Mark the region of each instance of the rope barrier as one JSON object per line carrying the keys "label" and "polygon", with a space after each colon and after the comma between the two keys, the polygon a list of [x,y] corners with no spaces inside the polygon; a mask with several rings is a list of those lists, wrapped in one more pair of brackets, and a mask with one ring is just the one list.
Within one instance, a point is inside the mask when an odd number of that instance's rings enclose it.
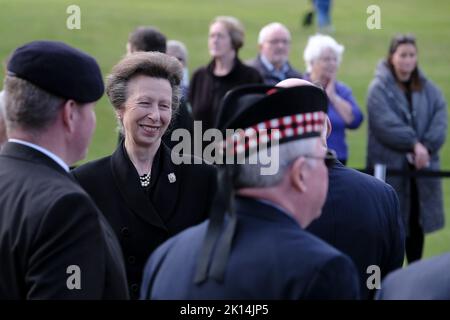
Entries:
{"label": "rope barrier", "polygon": [[[435,178],[439,177],[444,178],[450,178],[450,171],[444,170],[446,171],[419,170],[421,171],[404,170],[392,169],[386,169],[386,176],[401,176],[406,177]],[[354,169],[361,172],[372,175],[374,174],[374,169],[370,169],[364,168],[365,169],[356,168],[352,168]]]}

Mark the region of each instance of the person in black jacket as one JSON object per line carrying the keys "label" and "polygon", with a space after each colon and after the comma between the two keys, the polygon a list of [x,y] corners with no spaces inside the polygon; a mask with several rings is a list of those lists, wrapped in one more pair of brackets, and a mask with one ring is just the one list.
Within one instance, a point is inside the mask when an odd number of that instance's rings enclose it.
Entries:
{"label": "person in black jacket", "polygon": [[[403,266],[405,243],[405,230],[400,212],[398,199],[394,189],[389,185],[371,176],[347,167],[338,161],[329,169],[329,188],[327,198],[320,218],[315,221],[306,229],[351,257],[359,272],[361,297],[365,299],[371,299],[379,288],[371,279],[376,267],[379,272],[377,280],[381,280],[389,273]],[[328,135],[331,130],[330,124],[328,124]],[[322,139],[326,146],[326,136]]]}
{"label": "person in black jacket", "polygon": [[113,231],[92,200],[70,175],[69,166],[84,157],[95,126],[94,104],[103,95],[104,85],[99,67],[93,58],[82,52],[59,42],[45,41],[35,41],[18,48],[12,56],[8,64],[5,82],[5,100],[9,140],[0,153],[0,245],[0,300],[7,299],[128,299],[128,291],[121,249]]}
{"label": "person in black jacket", "polygon": [[194,72],[191,81],[188,100],[191,104],[194,120],[198,121],[202,121],[202,129],[205,130],[214,127],[221,99],[230,90],[241,85],[263,82],[262,78],[257,70],[251,67],[244,65],[238,57],[238,51],[243,46],[244,40],[244,29],[240,21],[233,17],[225,16],[219,16],[214,19],[210,25],[209,30],[208,48],[212,61],[206,66],[201,67]]}
{"label": "person in black jacket", "polygon": [[201,222],[206,218],[216,189],[215,167],[201,163],[200,159],[185,155],[182,163],[177,165],[169,148],[160,140],[170,124],[172,115],[179,102],[182,67],[177,59],[159,52],[140,52],[125,57],[113,69],[107,81],[107,94],[115,110],[125,138],[112,155],[86,164],[74,170],[74,176],[92,197],[112,226],[120,241],[125,257],[127,276],[132,298],[137,298],[143,269],[146,259],[159,244],[184,229]]}

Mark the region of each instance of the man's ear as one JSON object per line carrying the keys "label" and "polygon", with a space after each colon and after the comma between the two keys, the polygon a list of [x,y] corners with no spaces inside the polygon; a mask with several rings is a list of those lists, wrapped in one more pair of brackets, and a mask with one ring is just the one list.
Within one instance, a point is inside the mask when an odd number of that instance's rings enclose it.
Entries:
{"label": "man's ear", "polygon": [[327,129],[327,137],[326,135],[327,139],[331,134],[332,130],[332,125],[329,117],[327,115],[326,119]]}
{"label": "man's ear", "polygon": [[261,52],[262,48],[262,44],[258,44],[258,52]]}
{"label": "man's ear", "polygon": [[332,129],[331,122],[328,116],[326,116],[325,119],[323,128],[320,135],[321,141],[323,145],[327,148],[327,140],[331,133]]}
{"label": "man's ear", "polygon": [[300,157],[295,160],[291,166],[290,171],[290,177],[292,186],[299,192],[304,192],[308,189],[307,188],[305,180],[305,174],[307,174],[306,166],[307,166],[306,160],[304,157]]}
{"label": "man's ear", "polygon": [[62,108],[62,119],[64,128],[70,133],[74,132],[76,124],[76,120],[78,115],[77,112],[77,108],[78,108],[77,104],[74,100],[68,99],[70,100],[66,100]]}

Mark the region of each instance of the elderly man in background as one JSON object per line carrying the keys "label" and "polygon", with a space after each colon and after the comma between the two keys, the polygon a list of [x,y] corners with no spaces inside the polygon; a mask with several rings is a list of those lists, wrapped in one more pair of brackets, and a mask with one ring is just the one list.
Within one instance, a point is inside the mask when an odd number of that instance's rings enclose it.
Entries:
{"label": "elderly man in background", "polygon": [[176,40],[167,40],[167,54],[174,57],[178,59],[178,61],[182,64],[183,68],[183,75],[181,83],[182,95],[183,97],[187,97],[188,93],[189,85],[189,73],[187,65],[188,59],[188,51],[184,43],[180,41]]}
{"label": "elderly man in background", "polygon": [[169,40],[167,43],[167,54],[176,58],[183,66],[183,76],[181,80],[181,98],[180,105],[177,111],[174,115],[174,119],[171,123],[168,133],[164,135],[163,140],[166,145],[171,148],[178,144],[178,140],[171,140],[171,133],[177,129],[182,128],[188,130],[193,138],[194,122],[191,105],[187,102],[189,87],[189,73],[187,65],[188,57],[188,52],[186,46],[181,41],[175,40]]}
{"label": "elderly man in background", "polygon": [[291,42],[291,36],[289,30],[282,23],[274,22],[263,27],[260,32],[258,40],[259,52],[258,56],[254,59],[248,62],[248,64],[258,70],[263,78],[265,84],[274,85],[280,81],[290,78],[301,78],[302,76],[299,71],[295,70],[288,62]]}

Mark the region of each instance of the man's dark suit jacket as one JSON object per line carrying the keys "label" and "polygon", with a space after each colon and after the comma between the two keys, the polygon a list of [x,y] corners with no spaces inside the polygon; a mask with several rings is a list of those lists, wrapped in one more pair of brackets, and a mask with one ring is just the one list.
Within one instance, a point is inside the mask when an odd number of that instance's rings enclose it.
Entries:
{"label": "man's dark suit jacket", "polygon": [[223,282],[211,279],[206,282],[195,284],[194,279],[198,259],[208,226],[208,221],[191,228],[168,240],[154,252],[145,268],[141,295],[142,299],[186,299],[207,300],[211,299],[244,300],[260,299],[264,300],[331,299],[357,299],[359,295],[358,274],[352,262],[348,257],[316,237],[303,230],[291,216],[270,204],[246,197],[236,197],[235,206],[238,222]]}
{"label": "man's dark suit jacket", "polygon": [[291,78],[295,78],[302,79],[302,74],[291,66],[288,61],[288,68],[284,79],[281,79],[274,75],[273,72],[269,71],[262,61],[259,54],[257,57],[251,60],[246,62],[246,64],[258,70],[262,77],[265,84],[270,85],[275,85],[279,82],[283,80]]}
{"label": "man's dark suit jacket", "polygon": [[[128,293],[121,250],[112,230],[88,195],[59,164],[39,151],[21,144],[9,142],[5,145],[0,154],[0,299],[128,299]],[[73,288],[77,283],[76,276],[79,275],[81,289]]]}
{"label": "man's dark suit jacket", "polygon": [[346,167],[338,161],[329,172],[329,185],[327,199],[322,211],[322,215],[308,226],[307,230],[324,240],[352,258],[359,271],[362,298],[370,298],[375,290],[368,290],[367,279],[375,273],[369,269],[367,273],[367,268],[372,265],[379,266],[382,278],[388,273],[402,266],[404,257],[404,250],[405,232],[399,209],[399,204],[395,191],[387,184],[371,176]]}
{"label": "man's dark suit jacket", "polygon": [[110,223],[119,239],[125,258],[125,262],[131,297],[135,299],[139,298],[139,290],[144,266],[147,259],[154,249],[170,237],[190,226],[200,223],[206,218],[212,204],[216,188],[216,172],[214,167],[206,164],[186,164],[174,165],[171,159],[171,151],[162,143],[152,163],[151,182],[147,190],[141,187],[139,180],[139,176],[122,143],[112,155],[86,164],[73,171],[75,177],[94,200],[99,208]]}

